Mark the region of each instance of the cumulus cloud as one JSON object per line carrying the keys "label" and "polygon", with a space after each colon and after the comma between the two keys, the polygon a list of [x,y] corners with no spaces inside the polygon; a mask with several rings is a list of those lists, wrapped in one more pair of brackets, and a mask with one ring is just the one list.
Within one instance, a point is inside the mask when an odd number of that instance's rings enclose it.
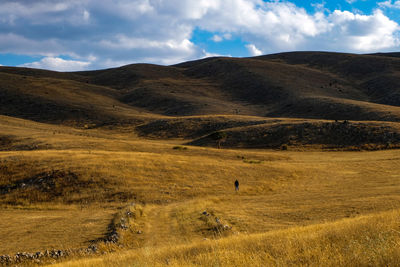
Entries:
{"label": "cumulus cloud", "polygon": [[253,56],[257,56],[262,55],[262,51],[261,51],[253,44],[250,44],[246,45],[246,47],[251,55]]}
{"label": "cumulus cloud", "polygon": [[61,58],[53,57],[45,57],[39,61],[30,63],[27,63],[20,66],[25,67],[43,69],[47,69],[59,71],[74,71],[85,70],[90,64],[90,62],[77,61],[73,60],[65,60]]}
{"label": "cumulus cloud", "polygon": [[[169,64],[203,57],[212,54],[212,51],[205,51],[191,40],[195,29],[210,32],[213,36],[210,41],[219,42],[230,40],[234,36],[249,44],[246,47],[250,55],[295,50],[324,50],[350,52],[372,52],[399,49],[399,26],[395,21],[391,20],[379,9],[368,15],[361,15],[349,11],[337,10],[329,11],[322,7],[311,13],[293,3],[286,1],[240,0],[116,0],[112,1],[102,0],[39,0],[35,1],[19,0],[2,0],[0,4],[0,52],[43,56],[46,58],[30,66],[62,69],[61,65],[70,70],[74,67],[78,69],[114,67],[123,64],[142,62]],[[400,8],[400,0],[394,1],[379,2],[379,8]],[[59,55],[68,55],[73,60],[62,60]]]}
{"label": "cumulus cloud", "polygon": [[[96,68],[114,67],[122,63],[144,62],[170,64],[203,56],[204,52],[190,41],[194,27],[192,24],[170,11],[163,1],[137,0],[116,0],[112,2],[103,0],[65,1],[58,0],[48,1],[29,1],[17,0],[9,1],[5,0],[0,3],[0,52],[7,53],[37,55],[54,58],[60,55],[67,55],[78,62],[86,62],[91,55],[91,63],[85,67]],[[202,15],[192,11],[188,19],[195,18]]]}
{"label": "cumulus cloud", "polygon": [[384,15],[382,11],[376,10],[371,16],[355,14],[347,11],[337,11],[337,10],[330,15],[333,26],[330,32],[331,39],[336,41],[339,46],[343,49],[355,51],[370,51],[391,48],[399,46],[400,40],[396,34],[399,30],[399,25]]}
{"label": "cumulus cloud", "polygon": [[241,36],[246,41],[254,45],[265,53],[293,50],[325,50],[355,52],[371,52],[399,47],[399,25],[387,17],[379,9],[370,15],[360,15],[352,12],[336,10],[332,12],[327,12],[321,8],[313,14],[309,14],[305,9],[299,7],[292,3],[278,1],[261,3],[256,1],[231,0],[223,2],[217,12],[211,11],[204,16],[204,23],[200,24],[203,29],[211,31],[229,31]]}

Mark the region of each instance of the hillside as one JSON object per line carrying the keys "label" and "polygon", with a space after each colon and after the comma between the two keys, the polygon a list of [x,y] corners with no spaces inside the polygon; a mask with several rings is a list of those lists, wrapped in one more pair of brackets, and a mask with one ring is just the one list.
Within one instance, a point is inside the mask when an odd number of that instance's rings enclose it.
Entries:
{"label": "hillside", "polygon": [[[364,121],[365,129],[369,127],[368,121],[374,121],[369,132],[373,131],[377,122],[382,121],[395,123],[400,121],[400,59],[396,53],[363,55],[317,52],[293,52],[249,58],[233,58],[217,57],[182,63],[172,66],[162,66],[147,64],[136,64],[105,70],[63,73],[23,68],[0,67],[0,114],[47,123],[67,125],[83,128],[103,128],[125,130],[144,137],[159,138],[197,138],[211,134],[216,131],[234,127],[236,132],[239,126],[243,132],[253,128],[243,127],[259,123],[270,118],[294,118],[299,119]],[[187,116],[201,118],[202,129],[193,134],[190,129],[194,120]],[[315,132],[308,135],[316,135],[322,130],[314,126]],[[393,126],[391,131],[397,132],[398,126]],[[389,143],[399,143],[397,137]],[[260,147],[273,147],[271,143]],[[180,119],[180,126],[174,122]]]}

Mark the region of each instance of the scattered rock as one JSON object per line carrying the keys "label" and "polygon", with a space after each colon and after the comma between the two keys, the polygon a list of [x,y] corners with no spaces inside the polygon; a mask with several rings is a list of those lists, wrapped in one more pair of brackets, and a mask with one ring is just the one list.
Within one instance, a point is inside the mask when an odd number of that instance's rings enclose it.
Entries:
{"label": "scattered rock", "polygon": [[89,246],[88,249],[92,250],[95,254],[98,250],[98,249],[97,245],[93,244]]}
{"label": "scattered rock", "polygon": [[106,239],[106,241],[108,241],[112,243],[117,243],[119,240],[119,236],[118,232],[114,231],[112,232],[111,232],[109,236]]}

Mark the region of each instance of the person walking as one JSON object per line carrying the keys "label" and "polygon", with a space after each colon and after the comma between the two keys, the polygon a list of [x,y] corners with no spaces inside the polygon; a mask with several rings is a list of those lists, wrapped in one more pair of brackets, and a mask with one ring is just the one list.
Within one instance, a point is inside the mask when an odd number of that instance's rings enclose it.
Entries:
{"label": "person walking", "polygon": [[235,186],[235,191],[239,191],[239,181],[237,180],[236,179],[234,184]]}

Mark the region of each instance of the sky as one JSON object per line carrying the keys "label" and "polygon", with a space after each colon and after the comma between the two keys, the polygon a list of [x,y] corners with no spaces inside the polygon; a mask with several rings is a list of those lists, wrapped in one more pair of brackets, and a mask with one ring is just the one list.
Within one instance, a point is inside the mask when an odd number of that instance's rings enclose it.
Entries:
{"label": "sky", "polygon": [[371,1],[367,0],[308,1],[252,0],[71,0],[67,1],[53,0],[0,0],[0,66],[17,66],[64,71],[76,71],[109,68],[135,63],[149,63],[167,65],[213,56],[222,56],[245,57],[291,51],[324,51],[358,53],[400,51],[400,0]]}

